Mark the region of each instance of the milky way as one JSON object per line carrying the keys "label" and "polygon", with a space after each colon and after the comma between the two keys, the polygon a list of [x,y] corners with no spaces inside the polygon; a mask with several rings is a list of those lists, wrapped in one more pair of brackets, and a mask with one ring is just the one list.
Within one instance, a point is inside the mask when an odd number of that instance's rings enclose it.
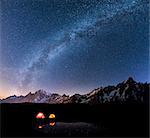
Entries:
{"label": "milky way", "polygon": [[83,93],[104,85],[114,84],[125,79],[130,76],[133,76],[136,80],[144,82],[148,81],[148,38],[148,0],[61,0],[63,1],[55,0],[36,0],[32,1],[24,0],[14,0],[13,2],[9,0],[2,0],[1,4],[2,10],[1,14],[2,28],[0,73],[1,81],[0,91],[2,96],[13,94],[25,94],[31,91],[42,89],[52,92],[71,94],[76,93]]}

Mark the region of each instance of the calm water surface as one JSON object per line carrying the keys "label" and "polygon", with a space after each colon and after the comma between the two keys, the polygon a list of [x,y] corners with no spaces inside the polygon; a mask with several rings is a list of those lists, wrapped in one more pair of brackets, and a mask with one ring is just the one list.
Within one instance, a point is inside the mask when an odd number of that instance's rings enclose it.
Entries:
{"label": "calm water surface", "polygon": [[50,122],[46,124],[38,123],[34,124],[33,129],[37,131],[45,134],[51,136],[90,136],[90,135],[92,136],[99,135],[97,134],[101,132],[105,129],[101,126],[103,125],[90,123],[84,122]]}

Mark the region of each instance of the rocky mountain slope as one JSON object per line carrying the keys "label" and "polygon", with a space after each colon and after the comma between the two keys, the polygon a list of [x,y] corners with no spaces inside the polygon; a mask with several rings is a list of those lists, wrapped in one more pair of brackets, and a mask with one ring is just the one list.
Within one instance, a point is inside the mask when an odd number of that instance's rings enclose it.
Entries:
{"label": "rocky mountain slope", "polygon": [[127,80],[122,82],[115,86],[100,87],[100,88],[95,89],[89,93],[83,95],[77,94],[75,94],[71,96],[64,95],[60,95],[55,93],[49,94],[47,93],[43,90],[36,91],[35,93],[31,93],[31,92],[25,96],[11,96],[1,100],[0,102],[3,103],[47,103],[51,104],[68,103],[87,103],[91,104],[106,103],[112,103],[137,102],[144,102],[148,103],[149,97],[149,92],[150,84],[146,83],[142,83],[134,81],[133,78],[129,77]]}

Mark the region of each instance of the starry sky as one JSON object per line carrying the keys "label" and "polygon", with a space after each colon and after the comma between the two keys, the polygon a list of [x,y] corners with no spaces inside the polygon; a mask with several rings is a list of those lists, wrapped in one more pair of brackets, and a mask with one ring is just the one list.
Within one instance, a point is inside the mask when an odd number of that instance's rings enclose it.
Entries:
{"label": "starry sky", "polygon": [[18,95],[24,95],[31,91],[34,92],[39,89],[43,89],[50,93],[69,94],[79,93],[81,94],[89,92],[98,87],[116,84],[126,79],[131,75],[136,81],[145,82],[149,82],[148,73],[148,69],[149,65],[148,61],[149,57],[149,37],[148,32],[149,28],[148,9],[148,0],[1,0],[1,6],[0,19],[1,23],[0,56],[0,96],[4,97],[15,94]]}

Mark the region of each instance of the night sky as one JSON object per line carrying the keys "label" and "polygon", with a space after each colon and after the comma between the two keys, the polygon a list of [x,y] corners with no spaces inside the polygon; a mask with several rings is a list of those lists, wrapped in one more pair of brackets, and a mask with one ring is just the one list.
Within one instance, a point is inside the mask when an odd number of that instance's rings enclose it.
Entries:
{"label": "night sky", "polygon": [[126,79],[131,76],[137,81],[144,82],[149,81],[148,75],[149,41],[149,34],[148,0],[1,0],[1,15],[0,17],[1,25],[0,64],[0,96],[4,97],[15,94],[18,95],[24,95],[31,91],[31,92],[35,92],[36,90],[43,89],[51,93],[55,92],[61,94],[65,93],[71,95],[75,93],[87,93],[98,87],[116,84]]}

